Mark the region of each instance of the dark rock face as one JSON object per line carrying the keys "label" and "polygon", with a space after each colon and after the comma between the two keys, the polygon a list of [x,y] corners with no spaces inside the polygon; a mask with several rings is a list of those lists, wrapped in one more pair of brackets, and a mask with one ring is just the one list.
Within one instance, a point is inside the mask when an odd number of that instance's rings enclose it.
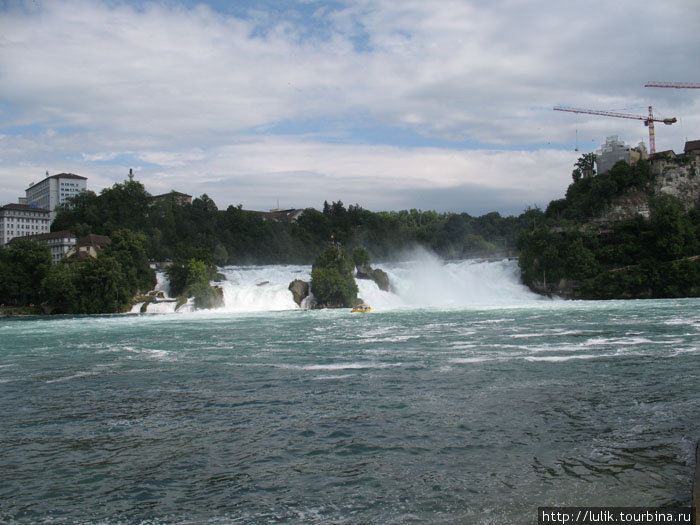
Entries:
{"label": "dark rock face", "polygon": [[200,309],[214,309],[224,307],[223,293],[223,289],[217,286],[213,286],[203,290],[196,294],[195,293],[194,300],[195,308]]}
{"label": "dark rock face", "polygon": [[388,274],[384,271],[380,269],[374,269],[373,275],[373,279],[380,289],[384,291],[390,291],[391,286]]}
{"label": "dark rock face", "polygon": [[388,275],[382,269],[373,269],[368,265],[362,265],[357,267],[357,272],[356,277],[359,279],[364,279],[373,280],[382,291],[391,291],[391,284]]}
{"label": "dark rock face", "polygon": [[373,270],[369,264],[361,264],[356,266],[357,272],[356,277],[362,279],[373,279],[372,276]]}
{"label": "dark rock face", "polygon": [[291,282],[288,288],[292,293],[295,301],[300,307],[302,302],[309,294],[309,283],[303,281],[299,279],[295,279],[295,280]]}

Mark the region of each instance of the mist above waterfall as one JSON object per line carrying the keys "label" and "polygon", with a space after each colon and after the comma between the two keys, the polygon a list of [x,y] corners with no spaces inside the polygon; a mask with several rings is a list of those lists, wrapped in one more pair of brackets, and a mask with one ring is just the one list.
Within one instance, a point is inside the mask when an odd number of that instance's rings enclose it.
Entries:
{"label": "mist above waterfall", "polygon": [[[373,281],[358,279],[359,296],[375,310],[382,310],[402,308],[446,308],[520,305],[542,300],[520,283],[517,262],[513,260],[483,260],[443,261],[429,252],[421,249],[416,249],[404,257],[405,262],[378,264],[373,266],[388,273],[393,288],[391,292],[381,291]],[[224,311],[238,312],[291,310],[299,308],[288,289],[289,283],[295,279],[310,281],[310,266],[274,265],[270,266],[230,266],[220,269],[227,279],[219,284],[224,290]]]}
{"label": "mist above waterfall", "polygon": [[446,308],[480,306],[503,306],[525,304],[541,299],[520,283],[520,273],[516,260],[475,260],[443,261],[430,252],[420,248],[416,248],[410,252],[406,262],[377,265],[389,274],[394,293],[381,292],[373,282],[358,280],[360,295],[374,308],[398,308],[407,307]]}

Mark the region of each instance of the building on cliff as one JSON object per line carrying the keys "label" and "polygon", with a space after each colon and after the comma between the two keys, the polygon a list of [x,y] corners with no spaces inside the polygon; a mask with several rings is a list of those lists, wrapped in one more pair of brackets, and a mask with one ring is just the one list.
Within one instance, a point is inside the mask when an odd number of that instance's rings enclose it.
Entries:
{"label": "building on cliff", "polygon": [[49,210],[40,208],[26,204],[8,204],[0,208],[0,246],[7,245],[13,238],[30,236],[35,234],[48,233],[51,220]]}
{"label": "building on cliff", "polygon": [[648,158],[646,147],[640,142],[638,146],[633,148],[627,145],[616,136],[609,136],[596,153],[597,174],[602,174],[608,172],[618,161],[624,161],[629,164],[634,164],[639,160]]}
{"label": "building on cliff", "polygon": [[35,207],[46,209],[50,211],[50,220],[53,221],[57,214],[57,207],[62,204],[66,203],[69,199],[86,190],[86,184],[87,178],[70,173],[63,173],[49,176],[47,171],[45,179],[35,184],[32,183],[25,191],[26,196],[25,199],[26,204]]}
{"label": "building on cliff", "polygon": [[177,205],[181,206],[183,205],[192,204],[192,196],[184,193],[173,190],[171,192],[163,194],[157,195],[151,197],[151,203],[153,204],[157,202],[163,202],[163,201],[172,203],[173,205]]}
{"label": "building on cliff", "polygon": [[684,150],[685,155],[689,155],[700,156],[700,140],[694,140],[692,141],[688,141],[685,143]]}
{"label": "building on cliff", "polygon": [[649,163],[652,180],[647,190],[634,188],[615,198],[602,214],[593,221],[599,223],[613,223],[634,218],[639,215],[647,219],[651,218],[651,208],[649,200],[649,193],[656,195],[669,195],[679,200],[687,212],[693,209],[700,209],[700,140],[685,142],[684,153],[677,154],[672,150],[657,152],[649,157]]}
{"label": "building on cliff", "polygon": [[102,251],[104,247],[111,243],[111,239],[107,236],[92,234],[87,235],[87,236],[80,238],[77,242],[66,254],[66,258],[68,262],[80,262],[90,258],[96,258],[98,254]]}
{"label": "building on cliff", "polygon": [[[58,232],[39,233],[26,236],[25,238],[47,245],[50,249],[52,261],[53,263],[57,263],[66,256],[67,253],[75,246],[77,241],[75,235],[68,231],[56,231]],[[17,236],[10,241],[10,244],[18,239]]]}

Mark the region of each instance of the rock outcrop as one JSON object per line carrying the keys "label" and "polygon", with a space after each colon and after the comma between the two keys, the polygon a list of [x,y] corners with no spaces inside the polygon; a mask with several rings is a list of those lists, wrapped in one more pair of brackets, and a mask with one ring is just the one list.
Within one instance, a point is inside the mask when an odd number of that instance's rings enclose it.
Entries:
{"label": "rock outcrop", "polygon": [[[650,160],[650,170],[653,176],[649,189],[653,195],[670,195],[679,200],[687,211],[700,207],[700,155],[696,154],[673,155],[667,153],[658,155]],[[612,223],[634,218],[639,215],[649,220],[651,214],[648,194],[639,190],[631,190],[615,199],[594,222],[599,223]]]}
{"label": "rock outcrop", "polygon": [[339,243],[334,243],[326,248],[315,260],[312,265],[311,278],[311,288],[318,308],[352,308],[357,298],[358,288],[353,275],[355,265],[353,259],[348,256]]}
{"label": "rock outcrop", "polygon": [[630,219],[640,215],[646,219],[649,219],[651,215],[648,196],[645,192],[638,190],[632,190],[614,199],[601,215],[594,220],[595,223],[607,224]]}
{"label": "rock outcrop", "polygon": [[301,307],[302,303],[305,298],[309,296],[309,290],[310,288],[308,283],[299,279],[295,279],[295,280],[291,282],[288,288],[291,292],[293,296],[295,302]]}
{"label": "rock outcrop", "polygon": [[369,264],[361,264],[357,266],[356,278],[361,279],[373,280],[382,291],[391,291],[391,285],[388,274],[384,271],[380,269],[372,269]]}
{"label": "rock outcrop", "polygon": [[671,195],[679,200],[687,211],[700,206],[700,155],[694,154],[686,154],[671,158],[656,158],[652,159],[650,167],[654,176],[653,189],[657,195]]}

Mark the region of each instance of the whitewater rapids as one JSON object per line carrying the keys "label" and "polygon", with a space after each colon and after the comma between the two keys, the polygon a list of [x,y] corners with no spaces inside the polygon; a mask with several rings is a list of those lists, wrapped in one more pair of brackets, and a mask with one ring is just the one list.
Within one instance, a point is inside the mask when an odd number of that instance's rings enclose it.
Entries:
{"label": "whitewater rapids", "polygon": [[[481,260],[443,261],[429,254],[423,254],[418,258],[408,262],[377,264],[373,267],[383,269],[388,275],[393,289],[389,292],[383,291],[371,280],[356,279],[360,298],[372,307],[373,311],[412,308],[450,308],[524,305],[543,300],[520,283],[520,273],[516,260]],[[310,283],[310,265],[271,265],[267,266],[226,266],[218,269],[225,277],[224,281],[212,284],[222,287],[224,306],[216,311],[225,312],[256,312],[292,310],[307,307],[308,300],[298,306],[294,301],[288,285],[296,278]],[[175,303],[148,304],[147,313],[174,313]],[[167,279],[159,273],[157,289],[168,293]],[[137,313],[141,307],[137,304],[131,312]],[[191,311],[191,307],[185,306],[185,311]]]}

